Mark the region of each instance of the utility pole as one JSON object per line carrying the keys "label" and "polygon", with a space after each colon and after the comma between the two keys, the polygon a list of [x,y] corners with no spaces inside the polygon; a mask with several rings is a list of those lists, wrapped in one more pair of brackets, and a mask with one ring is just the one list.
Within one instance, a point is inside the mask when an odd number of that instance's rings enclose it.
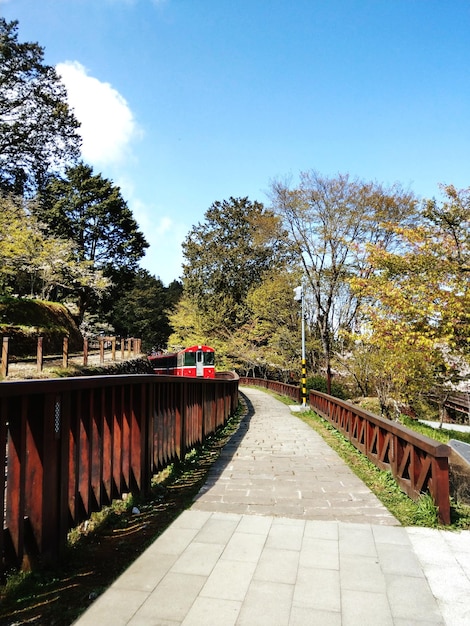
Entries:
{"label": "utility pole", "polygon": [[305,314],[304,293],[303,286],[299,286],[294,289],[294,299],[301,302],[301,328],[302,350],[301,385],[301,389],[302,407],[306,408],[307,391],[306,390],[306,366],[305,343]]}

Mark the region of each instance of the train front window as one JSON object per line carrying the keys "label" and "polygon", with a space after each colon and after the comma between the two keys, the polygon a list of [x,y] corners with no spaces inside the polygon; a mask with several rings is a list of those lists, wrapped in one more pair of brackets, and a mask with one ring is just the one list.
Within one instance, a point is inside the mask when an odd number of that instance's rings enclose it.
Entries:
{"label": "train front window", "polygon": [[204,355],[204,365],[213,366],[214,364],[214,352],[205,352]]}
{"label": "train front window", "polygon": [[184,365],[187,366],[195,366],[196,364],[196,353],[194,352],[186,352],[185,354]]}

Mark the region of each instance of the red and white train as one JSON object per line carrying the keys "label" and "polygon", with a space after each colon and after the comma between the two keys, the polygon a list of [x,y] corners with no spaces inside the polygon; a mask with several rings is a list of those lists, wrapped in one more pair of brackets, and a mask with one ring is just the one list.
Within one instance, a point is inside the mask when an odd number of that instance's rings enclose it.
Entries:
{"label": "red and white train", "polygon": [[153,354],[148,357],[153,369],[156,374],[194,377],[215,378],[215,362],[214,349],[204,345],[192,346],[178,352],[171,353]]}

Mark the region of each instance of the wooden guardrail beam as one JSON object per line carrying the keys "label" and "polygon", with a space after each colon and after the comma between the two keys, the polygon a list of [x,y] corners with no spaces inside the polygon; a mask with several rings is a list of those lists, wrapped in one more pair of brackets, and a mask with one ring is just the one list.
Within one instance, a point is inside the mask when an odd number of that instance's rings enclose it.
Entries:
{"label": "wooden guardrail beam", "polygon": [[450,455],[450,447],[396,423],[381,417],[350,403],[317,391],[310,391],[309,401],[312,409],[333,425],[359,450],[381,469],[389,469],[402,490],[412,499],[416,499],[428,490],[437,506],[440,521],[444,524],[450,524],[449,471],[448,459]]}

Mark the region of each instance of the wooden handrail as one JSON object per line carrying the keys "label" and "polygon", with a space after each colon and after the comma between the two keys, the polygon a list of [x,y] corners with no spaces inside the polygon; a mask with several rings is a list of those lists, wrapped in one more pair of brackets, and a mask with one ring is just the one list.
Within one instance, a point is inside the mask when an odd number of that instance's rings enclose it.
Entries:
{"label": "wooden handrail", "polygon": [[252,385],[267,388],[274,392],[284,396],[289,397],[298,402],[300,402],[300,388],[296,385],[284,383],[267,379],[248,377],[240,377],[240,385]]}
{"label": "wooden handrail", "polygon": [[144,494],[149,490],[152,475],[172,461],[183,458],[186,453],[225,423],[238,406],[238,377],[234,375],[229,379],[195,379],[141,374],[4,382],[0,384],[0,453],[6,466],[6,481],[0,481],[0,506],[2,514],[2,531],[0,535],[0,551],[3,567],[20,566],[28,570],[37,559],[57,560],[65,545],[68,531],[100,508],[126,492]]}
{"label": "wooden handrail", "polygon": [[369,458],[379,469],[390,470],[401,489],[410,497],[416,500],[423,493],[429,491],[437,507],[440,521],[444,524],[450,524],[449,467],[450,447],[396,423],[369,412],[353,404],[316,391],[310,391],[309,398],[311,408],[333,425],[359,450]]}

